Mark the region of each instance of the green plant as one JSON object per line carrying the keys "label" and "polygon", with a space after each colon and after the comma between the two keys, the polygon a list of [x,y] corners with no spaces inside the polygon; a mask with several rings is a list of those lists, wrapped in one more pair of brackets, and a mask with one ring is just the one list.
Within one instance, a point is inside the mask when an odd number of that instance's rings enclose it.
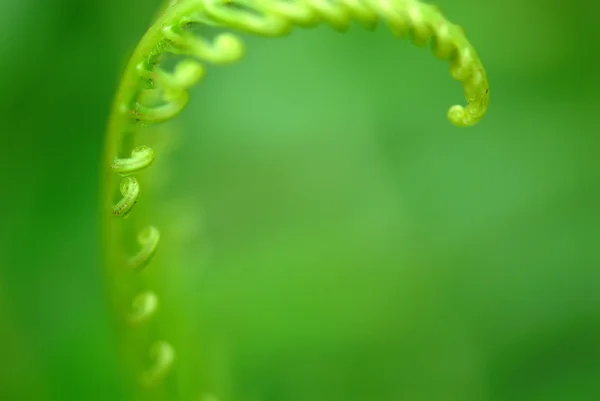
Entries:
{"label": "green plant", "polygon": [[[436,7],[411,0],[176,0],[170,2],[144,36],[132,56],[117,92],[108,127],[103,192],[104,216],[115,216],[104,221],[110,291],[117,318],[125,369],[130,382],[136,383],[134,399],[172,399],[174,394],[183,399],[191,399],[199,389],[178,388],[177,384],[164,382],[174,367],[176,358],[184,358],[168,337],[168,323],[161,326],[155,317],[159,303],[158,289],[147,286],[152,270],[151,261],[160,243],[160,232],[154,222],[128,219],[141,197],[141,184],[136,176],[155,161],[155,152],[145,145],[136,146],[137,134],[146,126],[167,121],[178,115],[188,102],[188,89],[202,78],[204,71],[203,62],[214,64],[229,64],[241,59],[244,48],[240,38],[228,32],[218,34],[213,41],[195,35],[191,29],[194,25],[231,29],[271,37],[285,36],[293,26],[311,27],[323,22],[340,31],[345,31],[354,19],[368,29],[374,29],[379,20],[385,20],[394,35],[399,37],[408,36],[415,45],[423,47],[429,44],[436,58],[450,61],[450,74],[462,83],[468,104],[451,106],[447,117],[456,126],[465,127],[477,123],[485,113],[488,101],[488,82],[478,56],[465,37],[461,28],[447,21]],[[148,366],[148,349],[154,359],[154,365]],[[176,60],[173,69],[167,67],[171,60]]]}

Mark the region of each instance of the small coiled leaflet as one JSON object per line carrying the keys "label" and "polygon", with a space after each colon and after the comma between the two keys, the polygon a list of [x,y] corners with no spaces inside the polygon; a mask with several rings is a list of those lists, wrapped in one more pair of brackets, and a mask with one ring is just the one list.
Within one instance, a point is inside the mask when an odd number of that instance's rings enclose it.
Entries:
{"label": "small coiled leaflet", "polygon": [[158,308],[159,302],[158,296],[154,292],[150,291],[144,291],[136,296],[132,302],[132,309],[128,319],[130,324],[137,325],[149,320],[156,312]]}
{"label": "small coiled leaflet", "polygon": [[143,385],[149,387],[160,383],[172,368],[175,358],[175,351],[171,344],[165,341],[157,341],[150,347],[150,356],[155,363],[142,375],[141,380]]}
{"label": "small coiled leaflet", "polygon": [[140,195],[140,187],[138,181],[133,177],[125,177],[120,184],[120,192],[123,197],[113,207],[113,215],[124,218],[127,217],[137,202]]}
{"label": "small coiled leaflet", "polygon": [[[121,199],[113,207],[113,215],[126,218],[140,198],[140,185],[133,175],[151,165],[154,159],[154,152],[145,145],[132,149],[131,137],[140,123],[145,125],[167,121],[180,113],[189,101],[188,89],[204,77],[204,63],[220,65],[233,63],[243,57],[244,47],[239,37],[230,33],[219,34],[213,41],[192,34],[187,28],[193,23],[225,27],[269,37],[285,36],[295,26],[312,27],[324,22],[339,31],[345,31],[355,20],[367,29],[374,29],[379,21],[385,21],[396,37],[408,37],[416,46],[423,47],[429,44],[435,57],[449,61],[451,76],[462,84],[467,105],[455,105],[449,108],[447,117],[455,126],[464,127],[475,125],[486,114],[489,98],[489,90],[487,77],[477,54],[466,38],[462,29],[446,20],[437,7],[414,0],[173,0],[143,38],[132,57],[117,95],[109,129],[109,141],[121,156],[131,153],[131,157],[115,157],[112,163],[112,171],[124,177],[120,184]],[[143,383],[150,384],[160,381],[171,369],[175,353],[173,347],[165,341],[158,341],[150,349],[156,363],[144,376]],[[144,268],[155,254],[160,237],[158,228],[151,226],[139,233],[140,251],[128,260],[129,267],[136,270]],[[153,316],[158,304],[158,297],[150,290],[138,295],[134,300],[130,321],[137,324]],[[183,56],[171,72],[160,63],[164,54],[173,54]]]}
{"label": "small coiled leaflet", "polygon": [[155,155],[153,149],[147,146],[139,146],[132,150],[130,158],[121,158],[115,157],[111,167],[113,172],[125,177],[136,173],[146,168],[154,161]]}
{"label": "small coiled leaflet", "polygon": [[147,266],[147,265],[155,254],[160,238],[160,233],[158,229],[152,225],[142,230],[138,235],[137,240],[141,247],[138,253],[129,259],[128,264],[132,270],[140,270]]}

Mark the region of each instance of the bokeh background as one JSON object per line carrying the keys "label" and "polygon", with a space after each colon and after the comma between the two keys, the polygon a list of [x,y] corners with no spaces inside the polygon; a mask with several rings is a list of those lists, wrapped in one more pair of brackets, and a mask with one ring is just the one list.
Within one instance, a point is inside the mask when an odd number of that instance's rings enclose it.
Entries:
{"label": "bokeh background", "polygon": [[[429,401],[590,401],[600,399],[600,143],[597,3],[585,1],[533,0],[437,0],[447,17],[463,26],[486,66],[491,85],[490,112],[478,126],[460,130],[445,121],[447,107],[462,100],[460,85],[449,78],[447,67],[425,51],[393,38],[383,26],[371,33],[356,27],[345,36],[324,27],[278,39],[245,38],[250,50],[242,62],[213,70],[193,92],[191,105],[165,133],[165,158],[157,174],[165,180],[163,195],[173,195],[172,208],[155,212],[181,228],[177,262],[194,271],[180,295],[189,305],[180,315],[200,329],[197,346],[206,363],[198,369],[198,381],[225,401],[394,400]],[[100,233],[100,168],[107,115],[124,63],[159,6],[160,0],[23,0],[0,2],[0,176],[2,180],[0,250],[0,400],[124,400],[128,384],[121,379],[103,272]]]}

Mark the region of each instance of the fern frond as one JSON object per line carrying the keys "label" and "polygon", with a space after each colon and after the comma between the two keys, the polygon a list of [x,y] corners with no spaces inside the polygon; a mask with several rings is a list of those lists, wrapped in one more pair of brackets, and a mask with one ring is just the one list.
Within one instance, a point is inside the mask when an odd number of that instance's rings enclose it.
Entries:
{"label": "fern frond", "polygon": [[[465,36],[462,28],[448,21],[437,7],[413,0],[171,0],[141,40],[129,61],[116,95],[107,133],[104,201],[106,214],[126,218],[140,199],[141,188],[136,175],[154,163],[155,152],[147,146],[135,146],[136,135],[142,126],[167,121],[180,114],[189,102],[188,89],[204,78],[206,64],[222,65],[234,63],[242,57],[245,51],[241,38],[233,32],[222,33],[212,40],[195,35],[189,28],[193,24],[209,25],[269,37],[280,37],[289,34],[294,26],[312,27],[324,22],[338,31],[346,31],[354,20],[369,30],[381,22],[386,23],[394,36],[407,38],[419,48],[429,45],[435,57],[448,61],[451,76],[462,84],[467,104],[450,106],[446,116],[453,125],[464,127],[475,125],[486,114],[489,98],[488,80],[478,55]],[[159,244],[160,232],[150,221],[142,223],[148,228],[141,231],[129,221],[116,219],[105,226],[106,243],[109,250],[108,263],[117,305],[133,305],[133,310],[125,314],[130,324],[155,319],[159,298],[152,289],[145,289],[143,280],[135,275],[150,264]],[[156,364],[143,375],[143,385],[157,385],[172,369],[175,358],[175,349],[168,341],[157,341],[150,348]],[[174,54],[182,58],[169,70],[164,61]],[[137,354],[129,358],[142,361],[144,357]],[[115,205],[110,203],[121,196]]]}

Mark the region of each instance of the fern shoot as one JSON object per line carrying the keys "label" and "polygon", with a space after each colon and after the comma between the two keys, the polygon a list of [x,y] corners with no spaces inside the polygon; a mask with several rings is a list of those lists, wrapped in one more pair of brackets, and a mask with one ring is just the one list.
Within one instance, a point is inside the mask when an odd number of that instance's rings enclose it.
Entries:
{"label": "fern shoot", "polygon": [[[467,104],[450,106],[446,116],[451,123],[460,127],[472,126],[482,118],[486,111],[489,97],[488,80],[479,58],[460,27],[449,22],[436,7],[413,0],[173,0],[165,8],[139,42],[124,72],[114,100],[106,136],[102,198],[108,287],[117,322],[118,335],[125,373],[133,391],[130,400],[197,400],[212,389],[196,388],[192,380],[183,376],[196,370],[177,341],[160,309],[165,302],[152,276],[158,274],[152,258],[161,252],[161,243],[166,235],[152,218],[152,213],[136,214],[139,204],[144,202],[144,179],[151,174],[157,151],[143,144],[143,136],[138,135],[148,126],[174,119],[189,102],[188,89],[203,79],[206,64],[222,65],[234,63],[243,57],[245,48],[236,31],[268,37],[286,37],[295,26],[309,28],[323,23],[342,33],[355,21],[371,31],[380,22],[385,23],[397,38],[407,37],[418,47],[430,46],[435,57],[449,62],[451,76],[462,84]],[[223,31],[212,40],[199,36],[190,29],[196,25],[216,27]],[[187,374],[178,368],[187,365]],[[169,69],[169,60],[176,64]]]}

